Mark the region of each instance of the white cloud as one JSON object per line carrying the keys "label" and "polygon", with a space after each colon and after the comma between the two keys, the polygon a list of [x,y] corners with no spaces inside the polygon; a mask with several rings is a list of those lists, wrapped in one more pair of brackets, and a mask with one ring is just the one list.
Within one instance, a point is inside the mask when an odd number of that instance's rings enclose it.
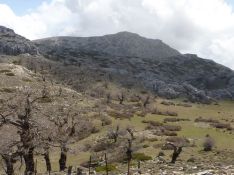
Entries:
{"label": "white cloud", "polygon": [[95,35],[101,35],[125,30],[138,33],[147,37],[163,39],[161,40],[182,52],[196,53],[200,56],[211,59],[234,69],[234,49],[232,48],[234,44],[234,13],[232,7],[223,0],[145,0],[53,0],[51,3],[43,2],[38,8],[31,11],[26,15],[22,16],[18,16],[6,5],[0,3],[0,25],[4,25],[12,28],[18,33],[31,39],[60,35],[88,36]]}

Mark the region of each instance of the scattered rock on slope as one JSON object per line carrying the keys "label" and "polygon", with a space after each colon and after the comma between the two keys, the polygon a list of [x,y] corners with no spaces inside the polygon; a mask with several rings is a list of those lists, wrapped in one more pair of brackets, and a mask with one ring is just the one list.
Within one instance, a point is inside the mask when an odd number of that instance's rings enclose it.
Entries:
{"label": "scattered rock on slope", "polygon": [[21,36],[16,34],[13,30],[2,26],[0,26],[0,54],[13,55],[17,55],[27,53],[33,55],[37,54],[37,49],[35,45],[32,42]]}

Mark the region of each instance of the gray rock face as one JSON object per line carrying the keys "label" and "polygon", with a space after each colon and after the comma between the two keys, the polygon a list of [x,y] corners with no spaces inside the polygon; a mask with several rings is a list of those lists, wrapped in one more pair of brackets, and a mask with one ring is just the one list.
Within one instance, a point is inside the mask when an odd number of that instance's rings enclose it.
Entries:
{"label": "gray rock face", "polygon": [[13,55],[17,55],[27,53],[33,55],[37,54],[37,49],[35,45],[30,41],[23,37],[19,35],[15,34],[15,32],[11,29],[1,26],[0,27],[0,54]]}
{"label": "gray rock face", "polygon": [[102,36],[103,37],[57,37],[39,40],[35,41],[36,45],[42,46],[41,49],[47,49],[42,45],[46,46],[55,47],[58,49],[62,48],[68,50],[73,54],[80,55],[87,53],[95,55],[106,55],[113,56],[130,57],[153,58],[160,58],[173,56],[181,54],[174,49],[165,44],[161,40],[153,39],[147,39],[136,34],[128,32],[120,32],[120,33]]}
{"label": "gray rock face", "polygon": [[192,101],[198,101],[204,103],[209,103],[212,98],[225,99],[233,99],[234,95],[234,72],[230,69],[226,67],[209,60],[200,58],[192,54],[187,54],[183,55],[168,46],[159,40],[155,40],[144,38],[138,35],[127,32],[121,32],[114,35],[108,35],[101,37],[80,38],[74,37],[58,37],[45,39],[34,41],[42,54],[48,58],[64,62],[67,64],[77,65],[81,65],[91,72],[95,75],[102,74],[110,75],[117,78],[122,85],[131,86],[135,86],[142,85],[146,88],[153,91],[159,95],[168,98],[174,98],[184,96],[188,97]]}
{"label": "gray rock face", "polygon": [[193,102],[199,102],[209,104],[212,100],[205,92],[204,90],[199,90],[192,86],[192,85],[185,83],[184,82],[183,86],[186,91],[187,94],[190,101]]}

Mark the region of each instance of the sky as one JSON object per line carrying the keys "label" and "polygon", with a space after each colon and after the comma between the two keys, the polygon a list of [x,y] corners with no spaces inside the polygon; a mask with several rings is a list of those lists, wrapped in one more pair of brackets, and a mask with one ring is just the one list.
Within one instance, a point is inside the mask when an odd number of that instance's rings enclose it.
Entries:
{"label": "sky", "polygon": [[114,33],[121,31],[128,31],[136,33],[149,38],[161,39],[172,47],[178,50],[182,53],[192,53],[204,58],[211,59],[219,63],[234,69],[234,0],[0,0],[0,25],[6,26],[15,30],[15,32],[32,40],[46,37],[66,35],[75,36],[90,36]]}
{"label": "sky", "polygon": [[[43,3],[43,0],[0,0],[0,4],[5,4],[9,6],[14,12],[14,13],[18,15],[22,15],[26,14],[41,5],[42,1]],[[45,2],[50,2],[50,0],[45,0],[44,1],[44,2],[47,1]]]}

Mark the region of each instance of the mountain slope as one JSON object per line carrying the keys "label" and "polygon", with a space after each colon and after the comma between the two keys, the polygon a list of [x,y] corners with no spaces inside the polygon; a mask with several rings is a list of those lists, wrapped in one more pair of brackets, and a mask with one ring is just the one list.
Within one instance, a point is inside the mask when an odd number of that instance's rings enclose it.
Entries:
{"label": "mountain slope", "polygon": [[78,67],[82,67],[96,76],[99,74],[106,75],[110,75],[116,78],[120,84],[130,87],[144,87],[162,96],[169,98],[173,98],[181,96],[190,96],[191,99],[197,101],[207,101],[208,97],[231,99],[234,97],[234,74],[232,70],[213,61],[200,58],[195,55],[189,54],[184,55],[166,45],[159,40],[155,40],[144,38],[138,35],[127,32],[121,32],[116,34],[99,37],[82,38],[72,37],[58,37],[45,39],[34,41],[43,55],[52,60],[58,60],[67,65],[77,65]]}
{"label": "mountain slope", "polygon": [[160,40],[152,39],[147,39],[136,34],[128,32],[120,32],[116,34],[107,35],[100,37],[57,37],[39,40],[34,41],[38,47],[39,46],[44,52],[50,51],[46,47],[55,47],[57,48],[56,52],[59,52],[60,47],[64,52],[64,50],[74,55],[81,55],[87,53],[97,55],[101,55],[133,57],[152,58],[160,58],[172,56],[179,55],[180,53],[174,49],[171,48]]}
{"label": "mountain slope", "polygon": [[32,42],[21,36],[16,34],[13,30],[2,26],[0,26],[0,54],[12,55],[16,55],[24,53],[28,53],[33,55],[37,54],[37,49],[35,45]]}

